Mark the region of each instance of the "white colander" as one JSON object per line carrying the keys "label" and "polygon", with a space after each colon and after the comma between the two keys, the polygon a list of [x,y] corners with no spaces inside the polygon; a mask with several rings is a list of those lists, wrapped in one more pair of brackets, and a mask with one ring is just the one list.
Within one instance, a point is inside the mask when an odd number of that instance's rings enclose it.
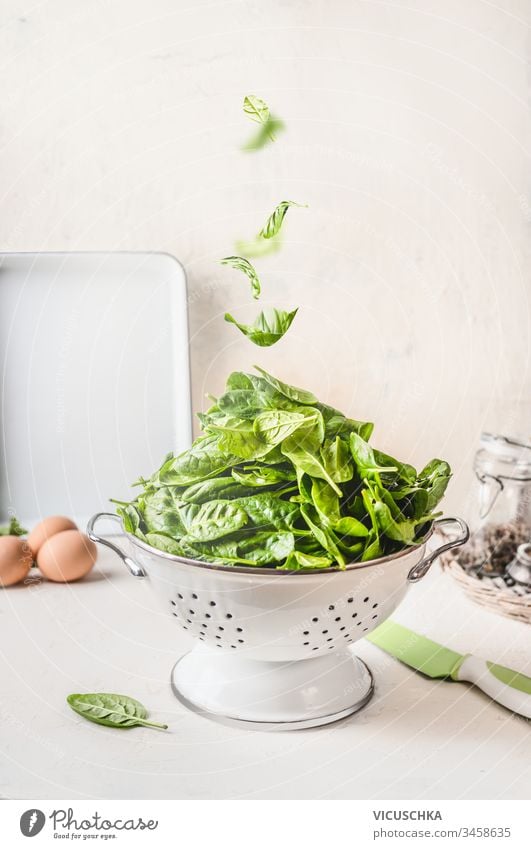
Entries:
{"label": "white colander", "polygon": [[335,721],[363,707],[373,694],[373,679],[367,666],[351,652],[351,645],[387,619],[402,600],[410,584],[420,580],[440,553],[466,543],[470,532],[462,519],[446,518],[434,522],[432,532],[453,523],[459,526],[459,535],[425,555],[426,543],[390,556],[340,569],[329,569],[292,573],[265,568],[217,566],[174,556],[152,548],[127,532],[132,557],[112,542],[97,535],[93,529],[100,518],[122,521],[115,514],[98,513],[90,520],[87,531],[91,539],[112,549],[120,556],[132,575],[147,582],[176,623],[197,640],[196,647],[176,663],[172,673],[173,692],[189,707],[218,719],[244,721],[277,728],[309,727]]}

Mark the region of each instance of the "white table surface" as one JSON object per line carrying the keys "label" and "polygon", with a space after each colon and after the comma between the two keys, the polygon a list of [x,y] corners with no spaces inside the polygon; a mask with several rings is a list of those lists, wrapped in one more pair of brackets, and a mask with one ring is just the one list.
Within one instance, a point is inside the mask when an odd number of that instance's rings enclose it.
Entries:
{"label": "white table surface", "polygon": [[[490,702],[483,694],[466,685],[425,679],[364,641],[356,645],[357,652],[369,662],[376,679],[376,694],[364,711],[335,725],[306,731],[264,732],[224,726],[191,713],[172,696],[168,679],[173,662],[192,645],[173,620],[160,610],[143,582],[132,578],[111,552],[101,551],[99,562],[89,579],[67,586],[41,582],[0,591],[0,795],[6,798],[305,798],[427,798],[529,798],[531,787],[531,737],[528,723]],[[471,651],[531,673],[531,627],[490,614],[467,601],[453,582],[436,568],[411,591],[395,617],[459,650]],[[64,701],[68,692],[111,691],[133,695],[145,703],[154,719],[170,723],[168,733],[139,728],[119,731],[88,723],[72,712]]]}

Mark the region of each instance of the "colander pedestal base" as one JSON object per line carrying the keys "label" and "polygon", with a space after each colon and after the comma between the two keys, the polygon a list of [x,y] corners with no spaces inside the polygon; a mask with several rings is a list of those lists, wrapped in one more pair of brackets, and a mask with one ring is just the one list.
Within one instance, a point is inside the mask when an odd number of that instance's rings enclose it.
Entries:
{"label": "colander pedestal base", "polygon": [[255,660],[223,651],[216,652],[200,646],[178,661],[172,671],[171,682],[174,693],[186,706],[198,713],[226,723],[244,723],[276,730],[312,727],[331,723],[358,711],[367,704],[373,693],[373,678],[366,664],[348,650],[298,661],[275,662]]}

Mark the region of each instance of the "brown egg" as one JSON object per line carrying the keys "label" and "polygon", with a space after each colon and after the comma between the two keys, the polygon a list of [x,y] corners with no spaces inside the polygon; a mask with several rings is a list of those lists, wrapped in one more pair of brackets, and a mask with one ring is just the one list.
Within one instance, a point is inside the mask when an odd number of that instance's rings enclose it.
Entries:
{"label": "brown egg", "polygon": [[6,536],[0,538],[0,587],[6,587],[17,583],[23,580],[27,575],[32,564],[32,554],[27,544],[27,541],[15,536]]}
{"label": "brown egg", "polygon": [[55,582],[67,582],[74,581],[86,575],[92,568],[97,558],[97,547],[89,538],[78,530],[69,529],[56,534],[47,540],[40,548],[37,557],[37,565],[45,577]]}
{"label": "brown egg", "polygon": [[45,542],[53,536],[61,532],[68,530],[77,530],[77,525],[69,518],[62,516],[52,516],[46,518],[36,525],[27,538],[27,542],[32,552],[35,559],[40,549]]}

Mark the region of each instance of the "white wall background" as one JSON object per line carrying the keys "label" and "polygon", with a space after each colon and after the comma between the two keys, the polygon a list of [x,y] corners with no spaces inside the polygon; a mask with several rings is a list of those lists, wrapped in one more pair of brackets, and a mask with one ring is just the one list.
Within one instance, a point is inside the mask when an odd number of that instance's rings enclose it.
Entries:
{"label": "white wall background", "polygon": [[[1,7],[0,248],[6,250],[151,249],[174,253],[185,265],[189,281],[194,404],[200,410],[205,390],[218,393],[228,372],[257,362],[285,379],[308,387],[355,417],[374,418],[379,445],[419,464],[434,454],[449,458],[457,474],[447,507],[461,507],[468,487],[471,458],[482,428],[530,433],[531,122],[529,69],[531,4],[528,0],[289,0],[99,0],[49,0],[35,3],[4,0]],[[232,252],[235,238],[252,236],[278,201],[287,198],[309,203],[310,209],[289,212],[283,252],[257,262],[264,284],[263,304],[301,308],[289,335],[273,349],[257,349],[222,319],[227,308],[248,320],[258,311],[241,276],[215,264],[218,258]],[[285,134],[266,150],[247,155],[239,149],[252,130],[240,109],[246,92],[263,96],[288,125]]]}

